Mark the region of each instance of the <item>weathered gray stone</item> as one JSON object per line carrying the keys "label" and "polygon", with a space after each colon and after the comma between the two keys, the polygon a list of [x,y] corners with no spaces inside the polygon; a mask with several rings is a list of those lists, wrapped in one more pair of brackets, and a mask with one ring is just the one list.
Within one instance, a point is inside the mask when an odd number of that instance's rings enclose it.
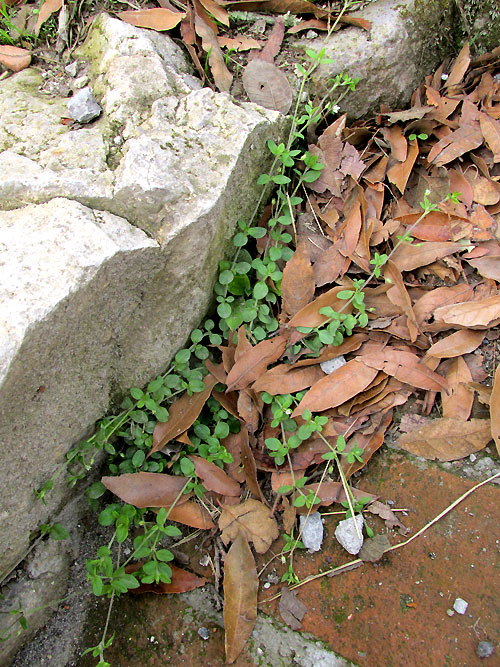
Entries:
{"label": "weathered gray stone", "polygon": [[[331,64],[321,65],[313,75],[310,88],[310,95],[324,95],[328,88],[328,80],[343,72],[353,78],[360,77],[355,91],[348,94],[340,103],[340,113],[346,112],[351,119],[358,118],[378,109],[382,103],[395,110],[408,102],[413,91],[427,72],[423,71],[421,55],[423,36],[409,29],[403,10],[412,9],[416,0],[378,0],[351,14],[371,21],[372,27],[369,32],[356,27],[346,27],[327,38],[303,39],[292,42],[291,47],[303,52],[307,47],[317,51],[324,47],[326,56],[334,60]],[[430,72],[437,63],[438,55],[427,54],[425,64]],[[343,89],[337,88],[334,97]],[[435,0],[424,0],[433,4]]]}
{"label": "weathered gray stone", "polygon": [[264,142],[283,138],[287,122],[280,114],[249,104],[235,104],[228,95],[198,88],[181,51],[168,36],[138,29],[106,16],[99,18],[78,58],[87,58],[87,73],[104,112],[92,127],[72,130],[59,121],[67,115],[66,102],[41,93],[41,75],[30,68],[10,78],[0,90],[0,112],[3,122],[0,132],[0,286],[0,441],[4,445],[0,453],[0,539],[4,547],[0,556],[0,579],[22,558],[29,546],[29,533],[48,519],[67,497],[64,471],[57,478],[44,506],[32,493],[64,465],[65,454],[109,409],[111,398],[160,374],[204,314],[209,303],[218,262],[228,250],[238,217],[248,220],[261,189],[255,182],[271,161]]}
{"label": "weathered gray stone", "polygon": [[88,123],[100,116],[102,110],[100,106],[96,101],[90,88],[86,87],[78,91],[69,101],[67,105],[72,118],[76,121],[83,124]]}

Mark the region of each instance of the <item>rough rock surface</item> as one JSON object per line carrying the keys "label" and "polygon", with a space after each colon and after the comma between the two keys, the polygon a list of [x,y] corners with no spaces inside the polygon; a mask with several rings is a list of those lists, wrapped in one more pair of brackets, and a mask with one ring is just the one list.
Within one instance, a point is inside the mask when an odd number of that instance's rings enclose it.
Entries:
{"label": "rough rock surface", "polygon": [[[340,103],[341,112],[346,112],[351,119],[358,118],[378,109],[382,102],[395,110],[408,102],[413,91],[427,72],[421,69],[422,36],[410,30],[401,10],[414,8],[415,0],[378,0],[359,11],[349,13],[370,21],[372,25],[370,32],[356,27],[347,27],[327,38],[305,39],[298,40],[291,46],[301,51],[311,47],[316,51],[324,47],[326,57],[333,59],[331,64],[321,65],[313,75],[310,93],[323,96],[328,88],[328,80],[343,72],[353,78],[360,77],[355,91],[348,94]],[[430,72],[437,61],[430,62],[426,57],[426,65]],[[335,97],[341,89],[337,89],[333,96]]]}
{"label": "rough rock surface", "polygon": [[248,219],[260,190],[255,179],[269,166],[265,140],[281,138],[287,123],[282,115],[250,104],[235,104],[228,95],[200,89],[181,51],[167,35],[141,30],[102,14],[76,57],[86,62],[90,87],[103,110],[102,116],[84,128],[74,129],[60,122],[67,114],[67,100],[50,97],[40,91],[41,74],[32,67],[12,77],[0,88],[0,236],[0,356],[0,498],[1,578],[22,559],[29,545],[29,533],[46,520],[67,498],[64,472],[58,476],[44,506],[33,493],[64,464],[65,453],[109,408],[112,399],[131,386],[141,385],[162,371],[207,310],[218,262],[227,251],[238,218]]}

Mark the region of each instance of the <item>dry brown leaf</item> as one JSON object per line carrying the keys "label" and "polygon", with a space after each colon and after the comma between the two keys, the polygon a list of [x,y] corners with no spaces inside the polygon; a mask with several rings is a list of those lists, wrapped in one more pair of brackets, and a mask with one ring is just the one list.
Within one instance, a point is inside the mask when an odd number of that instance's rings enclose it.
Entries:
{"label": "dry brown leaf", "polygon": [[422,327],[430,318],[436,309],[442,306],[463,302],[473,298],[473,290],[471,286],[465,283],[450,287],[442,287],[434,289],[428,292],[421,297],[414,303],[413,308],[417,322]]}
{"label": "dry brown leaf", "polygon": [[128,24],[143,28],[147,28],[159,31],[166,31],[171,29],[178,25],[182,19],[186,17],[186,12],[177,11],[173,11],[169,9],[161,8],[153,8],[131,11],[118,12],[117,17]]}
{"label": "dry brown leaf", "polygon": [[25,49],[19,47],[8,45],[0,45],[0,64],[14,72],[18,72],[29,66],[31,62],[31,53]]}
{"label": "dry brown leaf", "polygon": [[205,488],[209,491],[213,491],[225,496],[239,496],[240,492],[240,485],[232,479],[220,468],[215,464],[203,458],[194,456],[187,457],[194,463],[196,475],[201,479]]}
{"label": "dry brown leaf", "polygon": [[477,270],[480,275],[486,278],[500,282],[500,254],[486,256],[475,259],[470,259],[466,258],[466,261]]}
{"label": "dry brown leaf", "polygon": [[377,371],[356,360],[351,360],[316,383],[306,394],[293,413],[293,417],[300,416],[306,408],[312,412],[319,412],[340,405],[365,389],[377,375]]}
{"label": "dry brown leaf", "polygon": [[280,17],[276,19],[273,29],[264,47],[259,54],[253,54],[249,57],[249,61],[255,58],[274,64],[274,58],[278,55],[281,48],[285,30],[283,19]]}
{"label": "dry brown leaf", "polygon": [[[169,583],[162,582],[150,584],[145,584],[141,583],[138,588],[132,589],[128,592],[135,594],[151,593],[158,594],[177,594],[187,592],[196,588],[203,586],[207,583],[207,579],[196,575],[190,572],[180,568],[172,564],[168,564],[172,571],[171,582]],[[126,566],[125,570],[126,574],[135,572],[142,566],[143,562],[137,562]]]}
{"label": "dry brown leaf", "polygon": [[202,40],[202,48],[208,55],[208,60],[215,83],[220,92],[227,92],[230,90],[233,78],[226,65],[224,56],[218,43],[216,35],[212,29],[201,17],[197,12],[195,15],[195,30]]}
{"label": "dry brown leaf", "polygon": [[331,289],[318,297],[313,301],[304,307],[294,315],[288,324],[294,327],[317,327],[324,323],[329,318],[318,311],[322,308],[328,306],[332,307],[337,312],[342,312],[348,315],[352,310],[352,306],[344,300],[338,298],[336,294],[346,289],[342,286],[338,286]]}
{"label": "dry brown leaf", "polygon": [[500,199],[500,186],[489,177],[485,177],[481,175],[474,170],[470,169],[464,173],[464,176],[472,188],[474,201],[485,206],[490,206],[496,204]]}
{"label": "dry brown leaf", "polygon": [[[390,529],[397,528],[399,533],[403,535],[408,534],[409,529],[404,526],[396,515],[389,506],[379,501],[373,501],[370,505],[366,506],[365,511],[368,511],[373,514],[379,516],[385,521],[386,526]],[[369,495],[368,493],[363,495]]]}
{"label": "dry brown leaf", "polygon": [[221,23],[229,27],[230,23],[229,15],[227,11],[218,3],[213,0],[199,0],[199,1],[207,11],[211,14]]}
{"label": "dry brown leaf", "polygon": [[232,49],[238,51],[245,51],[255,49],[261,49],[261,44],[255,39],[243,36],[237,36],[233,38],[218,36],[217,39],[220,46],[224,48]]}
{"label": "dry brown leaf", "polygon": [[342,467],[347,479],[366,465],[372,456],[382,445],[384,441],[386,431],[392,420],[392,410],[388,410],[385,414],[379,413],[379,417],[372,417],[375,421],[375,429],[365,433],[363,429],[356,433],[349,441],[343,454],[343,457],[347,455],[354,445],[363,449],[362,459],[362,463],[356,460],[351,464],[344,457],[342,460]]}
{"label": "dry brown leaf", "polygon": [[392,260],[388,260],[384,270],[384,275],[386,282],[390,282],[393,286],[386,292],[389,299],[398,309],[400,313],[406,315],[408,328],[410,335],[410,341],[414,342],[419,334],[419,330],[413,310],[410,298],[407,291],[402,278],[401,273]]}
{"label": "dry brown leaf", "polygon": [[416,244],[402,243],[394,252],[391,259],[400,271],[411,271],[415,269],[432,263],[437,260],[463,250],[463,246],[461,244],[449,242],[425,242]]}
{"label": "dry brown leaf", "polygon": [[469,419],[473,405],[474,397],[473,392],[469,391],[466,384],[472,382],[472,377],[469,369],[466,363],[462,357],[457,357],[450,362],[446,373],[446,378],[449,384],[449,394],[441,392],[442,410],[442,417],[458,419],[465,421]]}
{"label": "dry brown leaf", "polygon": [[238,534],[227,554],[224,563],[224,611],[225,643],[226,663],[231,664],[238,658],[253,630],[257,617],[258,578],[254,558],[247,541],[242,534]]}
{"label": "dry brown leaf", "polygon": [[396,441],[396,445],[417,456],[421,456],[430,460],[451,461],[463,458],[484,448],[491,439],[491,427],[490,420],[473,419],[469,421],[458,419],[441,418],[433,420],[427,425],[403,435]]}
{"label": "dry brown leaf", "polygon": [[384,113],[387,117],[388,122],[392,124],[400,121],[403,122],[410,120],[418,120],[422,118],[429,112],[434,111],[434,107],[430,106],[424,106],[420,107],[414,106],[407,110],[392,112]]}
{"label": "dry brown leaf", "polygon": [[500,122],[494,119],[486,113],[480,113],[480,127],[486,143],[493,154],[493,162],[500,162]]}
{"label": "dry brown leaf", "polygon": [[478,122],[474,124],[466,125],[459,128],[436,143],[427,156],[427,160],[439,167],[449,163],[464,154],[480,146],[483,142],[483,136]]}
{"label": "dry brown leaf", "polygon": [[254,433],[258,428],[260,420],[260,413],[258,407],[258,401],[257,396],[254,390],[250,388],[246,388],[239,391],[238,395],[237,404],[238,416],[248,429],[249,433]]}
{"label": "dry brown leaf", "polygon": [[493,389],[490,398],[491,433],[491,435],[495,443],[498,452],[500,455],[500,366],[498,366],[495,375]]}
{"label": "dry brown leaf", "polygon": [[286,76],[273,64],[255,57],[245,68],[242,77],[243,85],[251,101],[264,107],[269,109],[276,110],[285,115],[287,114],[291,106],[293,98],[293,92]]}
{"label": "dry brown leaf", "polygon": [[292,630],[299,631],[302,627],[301,622],[308,608],[297,598],[297,593],[285,587],[281,589],[281,595],[279,605],[279,611],[282,619]]}
{"label": "dry brown leaf", "polygon": [[329,14],[328,10],[323,9],[312,3],[307,0],[235,0],[237,1],[223,2],[220,3],[235,9],[245,11],[254,11],[268,13],[281,13],[285,14],[289,12],[295,14],[312,13],[318,18],[325,17]]}
{"label": "dry brown leaf", "polygon": [[168,519],[185,525],[200,529],[210,529],[214,527],[213,522],[209,513],[203,506],[196,502],[188,501],[181,504],[177,504],[173,507],[166,507],[168,514]]}
{"label": "dry brown leaf", "polygon": [[447,79],[444,87],[449,88],[460,83],[469,66],[471,60],[469,46],[468,42],[466,42],[459,53],[454,63]]}
{"label": "dry brown leaf", "polygon": [[46,20],[55,12],[59,11],[61,8],[64,0],[45,0],[41,6],[34,29],[35,34],[38,35],[41,27]]}
{"label": "dry brown leaf", "polygon": [[413,387],[434,391],[447,390],[448,386],[445,379],[425,366],[416,355],[408,351],[399,350],[391,347],[387,347],[378,353],[364,354],[356,358],[371,368],[380,370]]}
{"label": "dry brown leaf", "polygon": [[283,511],[282,514],[283,528],[286,533],[290,535],[290,532],[293,528],[295,524],[296,518],[296,508],[292,505],[286,497],[281,497],[281,503]]}
{"label": "dry brown leaf", "polygon": [[283,303],[283,308],[291,318],[294,315],[314,299],[315,285],[314,274],[306,248],[305,242],[301,241],[290,260],[286,263],[283,273],[281,288]]}
{"label": "dry brown leaf", "polygon": [[404,162],[398,162],[387,170],[387,176],[390,182],[394,183],[401,193],[402,195],[406,188],[407,182],[419,153],[418,142],[415,138],[410,144],[407,156]]}
{"label": "dry brown leaf", "polygon": [[500,294],[475,301],[471,301],[438,308],[434,311],[434,318],[437,323],[442,322],[451,326],[468,327],[474,329],[489,328],[495,326],[500,323]]}
{"label": "dry brown leaf", "polygon": [[383,129],[383,135],[389,143],[391,147],[391,156],[400,162],[404,162],[406,160],[408,148],[408,144],[400,126],[398,125],[394,125]]}
{"label": "dry brown leaf", "polygon": [[169,409],[169,418],[167,422],[158,422],[155,427],[153,434],[153,446],[148,455],[150,455],[159,450],[168,442],[187,430],[194,422],[197,418],[211,393],[214,386],[218,381],[213,375],[209,375],[203,380],[206,388],[203,392],[196,393],[191,396],[185,394],[171,405]]}
{"label": "dry brown leaf", "polygon": [[278,360],[285,348],[287,341],[286,336],[276,336],[275,338],[264,340],[246,352],[238,359],[229,373],[227,379],[227,391],[238,389],[242,389],[246,387],[264,373],[268,366]]}
{"label": "dry brown leaf", "polygon": [[124,474],[112,477],[103,477],[101,480],[105,487],[125,502],[138,508],[153,507],[163,507],[172,505],[174,501],[179,504],[189,500],[190,494],[179,495],[188,481],[187,478],[160,473],[139,472]]}
{"label": "dry brown leaf", "polygon": [[465,329],[455,332],[432,345],[426,353],[426,357],[447,358],[456,357],[474,351],[482,342],[486,333],[482,331],[477,331]]}
{"label": "dry brown leaf", "polygon": [[276,521],[270,514],[269,508],[258,500],[250,499],[238,505],[222,505],[222,513],[219,519],[219,527],[223,543],[227,545],[230,541],[236,540],[239,534],[243,534],[248,541],[252,541],[257,552],[262,554],[267,552],[273,541],[278,538],[279,533]]}
{"label": "dry brown leaf", "polygon": [[309,20],[301,21],[293,26],[287,30],[287,34],[295,34],[301,32],[305,30],[323,30],[327,31],[329,26],[327,22],[322,20],[314,19]]}
{"label": "dry brown leaf", "polygon": [[317,362],[316,364],[303,367],[295,368],[286,364],[279,365],[269,370],[254,383],[253,389],[258,392],[265,391],[272,395],[290,393],[294,393],[310,387],[326,375]]}

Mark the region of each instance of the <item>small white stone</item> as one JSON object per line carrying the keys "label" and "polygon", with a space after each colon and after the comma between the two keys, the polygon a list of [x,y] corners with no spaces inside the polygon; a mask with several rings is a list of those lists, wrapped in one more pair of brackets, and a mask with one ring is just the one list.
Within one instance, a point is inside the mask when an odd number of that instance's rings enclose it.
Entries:
{"label": "small white stone", "polygon": [[306,36],[305,34],[306,39],[315,39],[318,37],[318,33],[312,30],[308,30],[310,31],[307,31]]}
{"label": "small white stone", "polygon": [[79,77],[74,80],[73,84],[75,88],[80,89],[84,88],[88,83],[89,80],[87,76],[83,76]]}
{"label": "small white stone", "polygon": [[75,77],[78,71],[78,61],[74,61],[67,65],[66,64],[65,70],[67,74],[73,77]]}
{"label": "small white stone", "polygon": [[320,512],[315,512],[307,517],[304,515],[300,516],[300,525],[301,539],[305,547],[308,549],[310,553],[315,552],[320,550],[323,539],[323,534],[324,530]]}
{"label": "small white stone", "polygon": [[464,600],[460,598],[457,598],[453,604],[453,608],[457,613],[462,615],[465,614],[468,607],[468,603]]}
{"label": "small white stone", "polygon": [[454,611],[451,609],[447,609],[446,612],[449,617],[452,617],[454,615]]}
{"label": "small white stone", "polygon": [[[363,537],[362,533],[364,521],[362,515],[358,513],[355,518],[351,517],[340,522],[335,531],[335,536],[337,540],[346,551],[351,554],[358,554],[363,545]],[[359,530],[359,536],[356,528],[356,524]]]}
{"label": "small white stone", "polygon": [[477,457],[476,455],[472,453],[471,455],[470,453],[469,460],[472,462],[476,461]]}
{"label": "small white stone", "polygon": [[330,374],[341,367],[346,364],[346,358],[342,355],[337,356],[331,359],[320,363],[320,367],[326,374]]}

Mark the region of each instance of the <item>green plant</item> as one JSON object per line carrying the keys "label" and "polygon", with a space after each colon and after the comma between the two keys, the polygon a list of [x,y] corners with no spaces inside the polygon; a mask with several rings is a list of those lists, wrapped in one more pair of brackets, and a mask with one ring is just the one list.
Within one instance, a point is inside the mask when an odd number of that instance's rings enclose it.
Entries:
{"label": "green plant", "polygon": [[67,529],[59,523],[52,524],[42,524],[40,527],[41,535],[48,535],[50,538],[58,541],[67,539],[69,537],[69,533]]}

